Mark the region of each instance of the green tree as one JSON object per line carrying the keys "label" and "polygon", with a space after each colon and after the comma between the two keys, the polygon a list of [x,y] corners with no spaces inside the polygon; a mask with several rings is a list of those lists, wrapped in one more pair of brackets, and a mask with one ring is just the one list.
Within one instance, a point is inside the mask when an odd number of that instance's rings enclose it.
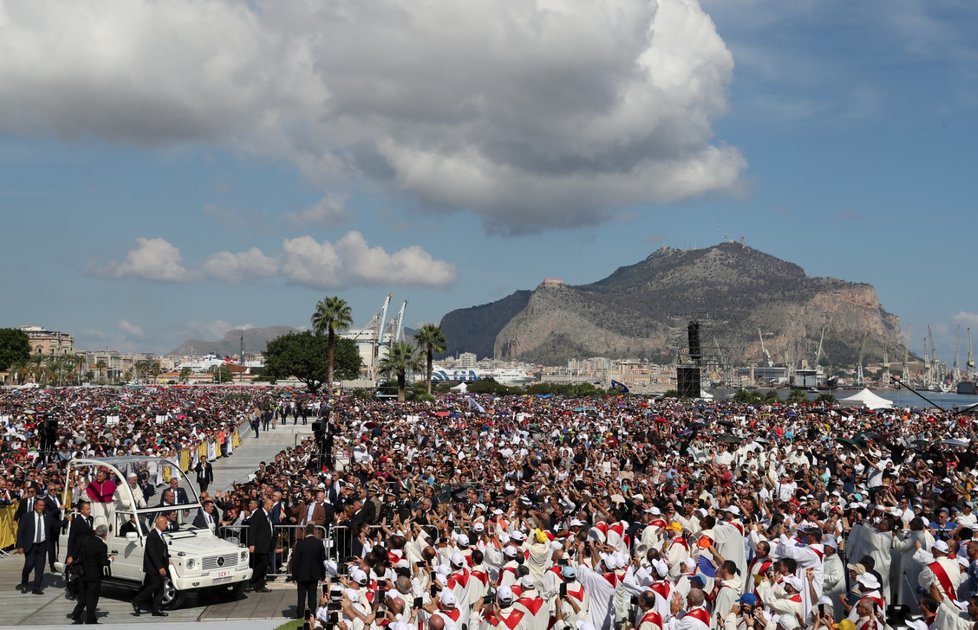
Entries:
{"label": "green tree", "polygon": [[[279,379],[293,377],[305,384],[310,391],[316,391],[328,380],[330,371],[327,358],[327,337],[306,331],[286,334],[270,341],[265,349],[265,372],[270,378]],[[339,339],[335,346],[333,374],[341,379],[352,379],[359,375],[362,362],[355,343],[348,339]]]}
{"label": "green tree", "polygon": [[315,310],[311,318],[311,324],[316,335],[321,336],[325,333],[327,337],[327,391],[331,393],[334,380],[334,355],[336,347],[336,333],[344,331],[352,325],[352,311],[347,302],[338,296],[328,296],[316,304]]}
{"label": "green tree", "polygon": [[208,372],[212,374],[214,382],[221,384],[222,383],[229,383],[233,381],[233,373],[227,363],[222,363],[208,368]]}
{"label": "green tree", "polygon": [[180,369],[179,374],[179,381],[182,383],[188,383],[192,371],[190,367],[185,366]]}
{"label": "green tree", "polygon": [[9,328],[0,328],[0,372],[5,372],[13,366],[26,363],[30,356],[30,343],[27,334],[21,330]]}
{"label": "green tree", "polygon": [[406,377],[408,372],[417,371],[422,368],[422,362],[415,349],[411,344],[405,341],[391,343],[386,355],[380,361],[379,366],[382,374],[396,377],[398,386],[398,400],[404,402],[406,398]]}
{"label": "green tree", "polygon": [[444,333],[440,327],[434,324],[425,324],[415,333],[414,341],[419,351],[424,353],[425,359],[424,374],[427,394],[431,396],[431,384],[433,368],[433,354],[445,351],[447,343]]}
{"label": "green tree", "polygon": [[105,372],[103,371],[108,367],[105,360],[99,359],[95,365],[97,375],[95,379],[101,383],[104,383]]}

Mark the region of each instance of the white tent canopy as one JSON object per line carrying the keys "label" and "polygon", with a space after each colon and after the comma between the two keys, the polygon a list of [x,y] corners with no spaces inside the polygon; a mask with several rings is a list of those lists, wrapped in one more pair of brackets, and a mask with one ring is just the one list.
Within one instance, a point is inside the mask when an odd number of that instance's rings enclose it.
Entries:
{"label": "white tent canopy", "polygon": [[849,397],[838,400],[843,406],[849,406],[862,405],[869,409],[888,409],[892,407],[893,401],[885,399],[871,392],[868,388],[864,388],[863,390]]}
{"label": "white tent canopy", "polygon": [[462,382],[457,385],[451,388],[451,391],[455,391],[464,393],[467,392],[467,384],[464,382]]}

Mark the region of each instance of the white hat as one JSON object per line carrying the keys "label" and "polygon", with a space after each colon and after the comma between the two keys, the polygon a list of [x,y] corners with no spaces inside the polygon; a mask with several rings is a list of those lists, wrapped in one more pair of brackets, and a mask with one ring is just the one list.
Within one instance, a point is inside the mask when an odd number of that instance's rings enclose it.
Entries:
{"label": "white hat", "polygon": [[472,530],[476,532],[483,532],[485,528],[483,523],[481,522],[477,522],[472,525]]}
{"label": "white hat", "polygon": [[520,580],[520,584],[522,588],[527,589],[531,588],[535,588],[535,583],[534,578],[530,575],[524,575]]}
{"label": "white hat", "polygon": [[668,574],[669,570],[668,566],[665,562],[660,559],[654,559],[651,564],[660,578],[664,578]]}
{"label": "white hat", "polygon": [[460,552],[456,551],[451,554],[449,559],[451,564],[459,567],[465,565],[465,558]]}
{"label": "white hat", "polygon": [[568,565],[560,567],[561,576],[565,579],[571,580],[576,579],[576,575],[577,576],[575,567]]}
{"label": "white hat", "polygon": [[857,577],[857,582],[862,586],[868,589],[876,589],[880,588],[880,583],[876,576],[871,573],[867,572]]}
{"label": "white hat", "polygon": [[450,590],[442,590],[439,596],[440,603],[444,606],[449,607],[453,607],[457,605],[455,594]]}
{"label": "white hat", "polygon": [[837,539],[832,535],[827,535],[823,540],[823,545],[827,547],[831,547],[837,550],[839,547]]}
{"label": "white hat", "polygon": [[819,604],[827,606],[833,609],[834,605],[832,599],[826,595],[822,595],[818,601]]}
{"label": "white hat", "polygon": [[363,585],[367,584],[369,581],[367,574],[359,568],[355,568],[350,571],[350,579],[354,582]]}
{"label": "white hat", "polygon": [[617,560],[614,554],[602,554],[601,557],[607,569],[611,570],[618,569]]}
{"label": "white hat", "polygon": [[513,592],[510,587],[505,585],[502,585],[496,588],[496,595],[499,600],[502,601],[512,602],[515,597]]}
{"label": "white hat", "polygon": [[344,593],[348,598],[351,602],[355,603],[359,602],[360,595],[358,590],[354,589],[345,589]]}
{"label": "white hat", "polygon": [[585,524],[583,522],[576,518],[572,518],[570,522],[569,527],[581,527]]}
{"label": "white hat", "polygon": [[731,505],[726,506],[723,510],[735,515],[740,515],[741,511],[738,506],[734,504],[729,504]]}
{"label": "white hat", "polygon": [[804,587],[802,580],[798,577],[794,575],[788,575],[783,578],[785,584],[792,587],[797,592],[801,592]]}
{"label": "white hat", "polygon": [[508,557],[515,558],[517,555],[517,549],[510,545],[508,545],[503,548],[503,553]]}
{"label": "white hat", "polygon": [[635,494],[631,497],[632,499],[633,500],[644,501],[645,499],[644,495],[640,494]]}
{"label": "white hat", "polygon": [[518,541],[522,541],[526,540],[526,534],[519,530],[516,530],[510,534],[511,539]]}
{"label": "white hat", "polygon": [[941,540],[937,540],[932,544],[931,548],[946,554],[949,553],[949,546],[945,541]]}
{"label": "white hat", "polygon": [[463,533],[457,536],[456,541],[459,546],[466,547],[470,545],[470,541],[467,535]]}

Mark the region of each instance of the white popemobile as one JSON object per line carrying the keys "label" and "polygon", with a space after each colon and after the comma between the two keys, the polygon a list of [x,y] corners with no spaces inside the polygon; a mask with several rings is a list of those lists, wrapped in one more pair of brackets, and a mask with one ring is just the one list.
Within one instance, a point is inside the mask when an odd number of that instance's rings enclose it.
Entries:
{"label": "white popemobile", "polygon": [[[106,572],[104,582],[138,589],[144,581],[143,554],[146,537],[157,514],[173,514],[172,530],[164,534],[170,557],[170,575],[164,581],[163,607],[178,608],[187,592],[205,589],[237,595],[244,591],[252,576],[247,549],[217,536],[212,529],[203,524],[203,509],[194,488],[177,464],[168,459],[149,456],[90,459],[73,459],[67,465],[66,488],[75,488],[94,480],[100,470],[117,483],[112,502],[92,503],[93,525],[105,524],[108,528],[107,546],[114,559]],[[156,481],[169,476],[170,482],[158,489],[147,503],[137,485],[135,491],[126,480],[130,473],[140,474],[145,471]],[[57,569],[63,573],[70,524],[61,531]],[[162,505],[164,492],[171,487],[177,496],[177,506]]]}

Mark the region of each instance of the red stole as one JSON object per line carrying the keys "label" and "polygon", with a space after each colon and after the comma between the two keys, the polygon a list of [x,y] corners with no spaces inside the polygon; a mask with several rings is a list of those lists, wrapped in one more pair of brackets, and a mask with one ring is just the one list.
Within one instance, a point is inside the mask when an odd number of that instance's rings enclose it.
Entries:
{"label": "red stole", "polygon": [[467,585],[469,577],[469,571],[463,568],[450,576],[448,582],[448,587],[453,590],[457,584],[459,586],[464,589]]}
{"label": "red stole", "polygon": [[521,597],[515,602],[521,605],[529,611],[535,617],[544,603],[543,599],[539,597]]}
{"label": "red stole", "polygon": [[659,627],[660,629],[663,628],[663,621],[661,616],[658,612],[653,609],[647,612],[646,613],[639,622],[637,628],[640,628],[645,622],[651,623]]}
{"label": "red stole", "polygon": [[470,575],[480,581],[486,587],[488,583],[488,576],[487,572],[478,570],[472,570]]}
{"label": "red stole", "polygon": [[933,572],[946,596],[950,598],[950,600],[955,601],[956,599],[956,593],[950,579],[943,566],[939,562],[935,561],[927,565],[929,569]]}
{"label": "red stole", "polygon": [[664,581],[654,582],[650,587],[650,589],[659,595],[668,602],[672,591],[672,587],[667,581],[663,580]]}
{"label": "red stole", "polygon": [[579,589],[575,591],[570,589],[568,584],[567,594],[572,596],[579,600],[579,602],[583,603],[585,594],[585,590],[582,584]]}
{"label": "red stole", "polygon": [[453,608],[451,609],[440,609],[439,612],[443,615],[449,617],[452,621],[457,623],[459,621],[461,612],[458,608]]}
{"label": "red stole", "polygon": [[686,616],[690,616],[700,621],[708,627],[710,626],[711,622],[711,617],[709,612],[705,609],[701,607],[699,607],[691,610],[686,613]]}
{"label": "red stole", "polygon": [[525,614],[523,611],[516,609],[512,609],[508,617],[504,617],[501,612],[498,617],[494,615],[487,616],[486,619],[492,626],[498,626],[500,622],[506,626],[510,630],[514,630],[522,620]]}

